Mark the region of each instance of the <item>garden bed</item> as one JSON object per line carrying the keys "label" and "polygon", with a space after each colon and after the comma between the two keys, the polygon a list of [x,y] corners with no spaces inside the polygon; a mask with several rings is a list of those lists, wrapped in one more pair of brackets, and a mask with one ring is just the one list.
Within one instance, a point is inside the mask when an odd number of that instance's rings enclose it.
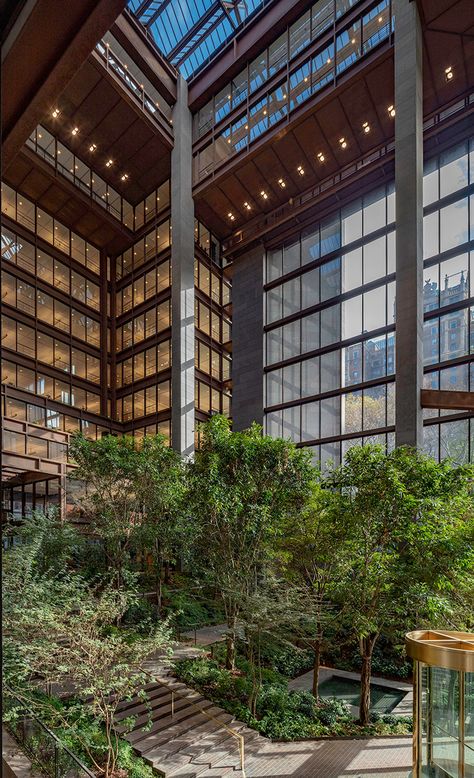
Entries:
{"label": "garden bed", "polygon": [[273,739],[287,741],[310,738],[331,737],[362,737],[366,736],[409,735],[412,731],[412,720],[408,717],[400,717],[372,712],[369,726],[360,726],[354,718],[346,701],[335,699],[321,699],[317,702],[309,691],[292,691],[287,688],[288,678],[272,670],[262,668],[261,673],[261,686],[257,695],[254,714],[250,710],[249,701],[254,691],[254,669],[245,659],[238,657],[237,670],[233,672],[226,670],[215,660],[204,658],[176,662],[175,675],[179,679],[196,690],[263,735]]}

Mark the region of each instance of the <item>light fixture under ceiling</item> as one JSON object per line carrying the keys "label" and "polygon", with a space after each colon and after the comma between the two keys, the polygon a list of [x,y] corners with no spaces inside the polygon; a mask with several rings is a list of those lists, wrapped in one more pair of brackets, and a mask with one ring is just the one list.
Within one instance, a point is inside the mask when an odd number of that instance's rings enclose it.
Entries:
{"label": "light fixture under ceiling", "polygon": [[297,170],[300,176],[303,176],[305,173],[304,169],[300,164],[297,168]]}
{"label": "light fixture under ceiling", "polygon": [[451,65],[450,67],[445,68],[445,78],[447,82],[448,82],[454,78],[454,73]]}
{"label": "light fixture under ceiling", "polygon": [[364,133],[368,134],[370,131],[370,126],[368,122],[367,121],[363,123],[362,126]]}
{"label": "light fixture under ceiling", "polygon": [[286,187],[286,183],[283,178],[279,178],[278,181],[278,183],[281,188],[285,188]]}
{"label": "light fixture under ceiling", "polygon": [[268,194],[264,191],[266,190],[262,190],[261,193],[260,193],[263,199],[266,200],[268,199]]}
{"label": "light fixture under ceiling", "polygon": [[53,118],[57,118],[60,114],[61,113],[59,108],[55,108],[52,112],[52,116]]}
{"label": "light fixture under ceiling", "polygon": [[79,133],[79,128],[76,126],[75,126],[72,131],[72,135],[75,136]]}
{"label": "light fixture under ceiling", "polygon": [[342,149],[348,148],[347,147],[347,142],[344,137],[341,137],[339,140],[340,145]]}
{"label": "light fixture under ceiling", "polygon": [[387,110],[388,110],[388,113],[391,118],[394,118],[396,113],[394,106],[395,105],[390,105]]}

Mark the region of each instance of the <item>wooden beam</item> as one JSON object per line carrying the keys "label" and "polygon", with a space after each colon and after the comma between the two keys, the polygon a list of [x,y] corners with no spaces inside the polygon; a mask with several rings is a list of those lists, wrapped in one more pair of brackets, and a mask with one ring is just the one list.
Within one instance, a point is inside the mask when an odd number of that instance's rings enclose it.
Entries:
{"label": "wooden beam", "polygon": [[446,409],[457,410],[474,411],[474,392],[462,391],[440,390],[433,390],[421,389],[421,407],[426,408]]}

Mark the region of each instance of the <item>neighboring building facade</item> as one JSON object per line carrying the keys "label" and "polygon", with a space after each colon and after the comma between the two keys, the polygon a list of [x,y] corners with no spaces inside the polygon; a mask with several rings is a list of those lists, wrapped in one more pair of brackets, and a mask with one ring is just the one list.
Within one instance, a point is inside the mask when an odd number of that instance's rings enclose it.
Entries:
{"label": "neighboring building facade", "polygon": [[[40,0],[30,15],[21,3],[10,11],[5,30],[2,216],[2,506],[4,515],[57,504],[65,514],[74,500],[67,451],[69,435],[79,430],[94,439],[104,434],[162,434],[187,457],[199,443],[198,424],[216,412],[229,416],[238,430],[257,420],[269,435],[282,435],[311,448],[316,462],[340,461],[349,447],[367,440],[418,443],[436,457],[471,458],[472,408],[421,409],[419,388],[473,392],[474,300],[470,284],[474,242],[473,45],[466,32],[474,22],[456,11],[456,0],[443,0],[435,16],[428,0],[319,0],[315,3],[282,1],[206,4],[201,13],[189,0],[129,0],[84,0],[51,25],[54,4]],[[412,99],[416,122],[401,121]],[[54,31],[39,44],[42,26]],[[422,347],[424,375],[416,373]]]}

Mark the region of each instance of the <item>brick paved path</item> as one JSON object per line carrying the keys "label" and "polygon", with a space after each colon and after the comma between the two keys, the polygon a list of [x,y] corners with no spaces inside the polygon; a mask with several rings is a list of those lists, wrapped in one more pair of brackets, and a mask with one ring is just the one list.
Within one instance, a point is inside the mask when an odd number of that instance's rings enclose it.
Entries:
{"label": "brick paved path", "polygon": [[270,743],[254,754],[251,746],[247,749],[246,762],[246,770],[247,778],[311,778],[395,778],[407,778],[410,774],[412,753],[410,737],[382,738],[366,740],[336,740],[283,743]]}

